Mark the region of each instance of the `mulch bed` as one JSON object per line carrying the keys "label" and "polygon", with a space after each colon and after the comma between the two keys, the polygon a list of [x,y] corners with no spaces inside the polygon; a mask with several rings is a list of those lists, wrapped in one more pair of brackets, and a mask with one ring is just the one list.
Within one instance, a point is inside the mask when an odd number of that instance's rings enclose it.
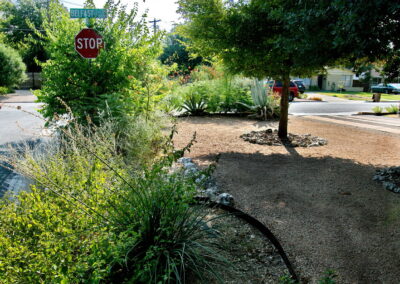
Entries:
{"label": "mulch bed", "polygon": [[242,139],[251,143],[256,144],[274,146],[279,146],[283,145],[291,147],[309,147],[322,146],[327,145],[327,140],[319,137],[313,136],[311,134],[299,135],[289,133],[286,140],[279,138],[278,134],[278,130],[268,129],[267,130],[257,131],[251,131],[250,133],[244,134],[240,136]]}

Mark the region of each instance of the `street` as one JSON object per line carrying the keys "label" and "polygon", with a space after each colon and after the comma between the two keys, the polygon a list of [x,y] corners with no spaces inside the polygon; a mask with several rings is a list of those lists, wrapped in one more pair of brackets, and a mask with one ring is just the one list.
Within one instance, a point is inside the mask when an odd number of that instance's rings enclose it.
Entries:
{"label": "street", "polygon": [[356,114],[359,112],[372,112],[372,108],[379,106],[383,108],[388,107],[392,105],[399,105],[399,102],[382,102],[378,103],[357,101],[349,101],[339,102],[327,101],[317,102],[312,101],[308,102],[299,101],[295,101],[290,103],[289,114],[296,115],[349,115]]}
{"label": "street", "polygon": [[[0,102],[0,155],[7,154],[9,145],[27,141],[36,140],[40,137],[44,121],[38,117],[37,109],[38,109],[40,105],[34,102],[33,96],[29,94],[25,92],[18,92],[6,98],[2,98]],[[3,167],[0,167],[0,196],[3,195],[5,191],[10,190],[17,192],[23,187],[26,187],[22,178],[11,171]]]}

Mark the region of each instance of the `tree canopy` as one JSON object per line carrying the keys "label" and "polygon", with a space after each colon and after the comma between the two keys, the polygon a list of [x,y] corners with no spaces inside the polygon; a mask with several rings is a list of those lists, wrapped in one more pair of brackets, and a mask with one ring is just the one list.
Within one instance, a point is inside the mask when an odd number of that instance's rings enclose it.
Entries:
{"label": "tree canopy", "polygon": [[37,35],[36,36],[32,28],[33,26],[40,30],[42,29],[44,13],[49,7],[50,0],[18,0],[14,2],[7,0],[0,0],[0,14],[2,14],[2,20],[0,20],[0,30],[4,32],[5,42],[20,52],[29,72],[40,71],[40,67],[34,60],[45,61],[47,58],[44,48],[44,44]]}
{"label": "tree canopy", "polygon": [[361,0],[357,1],[349,1],[341,0],[329,1],[247,0],[229,1],[217,0],[179,0],[179,11],[187,22],[180,29],[184,35],[191,39],[201,55],[220,57],[232,72],[260,78],[269,77],[284,81],[284,88],[281,103],[281,117],[278,135],[283,138],[287,136],[288,94],[289,76],[306,76],[328,65],[333,65],[340,59],[354,60],[365,57],[372,61],[384,57],[399,45],[399,39],[392,39],[399,28],[399,5],[388,0],[372,1]]}
{"label": "tree canopy", "polygon": [[193,57],[191,55],[184,44],[189,40],[175,33],[172,33],[167,36],[165,41],[165,45],[162,53],[160,57],[161,63],[171,65],[175,63],[177,64],[177,67],[180,72],[188,73],[192,69],[203,62],[202,58],[197,56]]}

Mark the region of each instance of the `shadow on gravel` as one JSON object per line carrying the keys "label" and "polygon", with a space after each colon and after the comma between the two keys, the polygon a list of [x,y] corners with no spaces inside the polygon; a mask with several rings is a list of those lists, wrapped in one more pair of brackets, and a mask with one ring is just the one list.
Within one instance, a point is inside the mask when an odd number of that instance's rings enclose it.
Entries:
{"label": "shadow on gravel", "polygon": [[0,145],[0,198],[8,191],[19,192],[20,190],[24,190],[28,188],[29,180],[25,177],[12,170],[13,167],[2,158],[9,157],[11,151],[16,151],[22,153],[27,149],[33,150],[33,149],[37,150],[41,147],[37,147],[46,140],[37,138],[38,139],[33,139]]}
{"label": "shadow on gravel", "polygon": [[[259,153],[247,154],[232,152],[221,153],[215,174],[221,189],[233,195],[239,208],[254,216],[269,227],[281,242],[300,275],[307,281],[316,282],[328,268],[335,270],[339,276],[338,283],[398,283],[400,275],[400,195],[384,190],[380,184],[371,180],[377,168],[371,166],[358,164],[353,161],[326,156],[322,158],[306,158],[301,156],[292,148],[289,155],[278,154],[264,155]],[[210,160],[214,157],[204,156],[199,160]]]}

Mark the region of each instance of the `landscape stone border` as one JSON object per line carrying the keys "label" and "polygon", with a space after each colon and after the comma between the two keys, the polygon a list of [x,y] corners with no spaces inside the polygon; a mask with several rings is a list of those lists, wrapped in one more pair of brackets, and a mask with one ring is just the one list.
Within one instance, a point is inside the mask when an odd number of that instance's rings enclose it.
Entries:
{"label": "landscape stone border", "polygon": [[327,145],[328,141],[325,139],[309,134],[300,135],[294,134],[289,133],[287,140],[282,140],[278,135],[278,129],[268,129],[260,131],[252,131],[248,133],[239,136],[244,140],[251,143],[256,144],[272,146],[283,146],[281,145],[292,147],[311,147],[322,146]]}

